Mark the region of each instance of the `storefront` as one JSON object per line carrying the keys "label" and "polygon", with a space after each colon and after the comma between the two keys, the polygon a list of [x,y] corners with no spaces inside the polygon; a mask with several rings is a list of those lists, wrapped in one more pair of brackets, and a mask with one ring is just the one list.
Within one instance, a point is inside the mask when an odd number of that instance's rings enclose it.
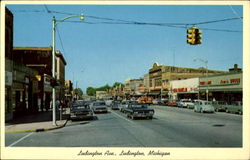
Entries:
{"label": "storefront", "polygon": [[32,69],[20,64],[15,63],[14,66],[13,80],[12,91],[12,95],[13,103],[12,107],[14,115],[15,116],[23,115],[24,114],[28,114],[37,111],[37,99],[36,99],[38,92],[38,82],[36,78],[35,77],[38,73],[38,72]]}
{"label": "storefront", "polygon": [[242,76],[242,72],[238,72],[234,73],[231,73],[216,75],[205,77],[207,76],[200,77],[199,85],[200,91],[200,95],[203,100],[206,95],[206,92],[208,92],[208,96],[209,100],[218,101],[225,101],[229,103],[229,104],[233,101],[242,101],[242,90],[243,92],[242,86],[243,82]]}
{"label": "storefront", "polygon": [[183,99],[198,99],[198,94],[199,78],[189,78],[191,79],[177,80],[170,81],[171,88],[170,95],[170,99],[174,100]]}

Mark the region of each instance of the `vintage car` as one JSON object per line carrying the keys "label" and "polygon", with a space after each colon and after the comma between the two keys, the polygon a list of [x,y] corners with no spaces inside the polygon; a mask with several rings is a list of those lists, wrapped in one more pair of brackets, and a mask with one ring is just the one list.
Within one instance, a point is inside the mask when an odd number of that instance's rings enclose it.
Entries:
{"label": "vintage car", "polygon": [[94,113],[107,113],[108,111],[108,109],[106,103],[103,101],[95,101],[97,102],[93,102],[91,106],[92,109]]}
{"label": "vintage car", "polygon": [[187,108],[190,109],[194,109],[194,105],[195,101],[190,100],[184,103],[188,104],[187,105]]}
{"label": "vintage car", "polygon": [[127,108],[124,109],[124,111],[127,116],[128,117],[132,119],[139,118],[143,118],[152,119],[155,111],[153,110],[155,109],[148,108],[148,104],[136,103],[138,104],[129,104]]}
{"label": "vintage car", "polygon": [[171,100],[167,102],[167,106],[169,106],[173,107],[177,106],[177,102],[173,100]]}
{"label": "vintage car", "polygon": [[178,104],[178,107],[183,108],[188,108],[188,104],[190,106],[193,106],[194,105],[191,100],[185,99],[181,99]]}
{"label": "vintage car", "polygon": [[214,111],[215,111],[211,101],[199,100],[198,99],[195,103],[194,108],[194,112],[201,112],[199,113],[209,112],[214,113]]}
{"label": "vintage car", "polygon": [[226,109],[225,109],[227,105],[227,102],[223,101],[216,101],[212,102],[212,103],[214,107],[216,112],[222,111],[226,111]]}
{"label": "vintage car", "polygon": [[152,102],[152,104],[156,105],[159,104],[161,100],[159,99],[154,99]]}
{"label": "vintage car", "polygon": [[241,115],[243,113],[242,108],[242,104],[243,106],[242,101],[233,101],[230,105],[226,105],[225,108],[226,112],[229,113],[237,113]]}
{"label": "vintage car", "polygon": [[112,110],[119,110],[118,104],[119,106],[120,102],[121,101],[112,101],[111,105],[110,105]]}
{"label": "vintage car", "polygon": [[70,109],[70,118],[71,120],[84,119],[89,119],[91,118],[92,120],[93,116],[93,112],[92,109],[90,109],[89,105],[82,103],[76,103],[72,104],[72,105]]}
{"label": "vintage car", "polygon": [[138,102],[135,101],[122,101],[118,106],[120,111],[123,113],[124,113],[124,111],[128,106],[130,104],[134,104]]}

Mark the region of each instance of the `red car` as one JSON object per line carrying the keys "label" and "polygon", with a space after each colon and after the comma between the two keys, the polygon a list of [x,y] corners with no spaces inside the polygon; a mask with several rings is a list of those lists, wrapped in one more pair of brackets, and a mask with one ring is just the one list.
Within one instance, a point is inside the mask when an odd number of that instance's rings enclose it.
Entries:
{"label": "red car", "polygon": [[170,101],[166,104],[169,106],[173,106],[171,107],[177,106],[177,102],[175,101]]}

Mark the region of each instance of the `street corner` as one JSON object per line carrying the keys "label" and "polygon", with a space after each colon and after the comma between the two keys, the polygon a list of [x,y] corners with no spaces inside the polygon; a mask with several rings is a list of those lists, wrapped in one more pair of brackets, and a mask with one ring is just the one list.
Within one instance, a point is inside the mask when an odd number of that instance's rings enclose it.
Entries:
{"label": "street corner", "polygon": [[53,130],[58,129],[65,127],[68,121],[69,120],[63,120],[58,122],[57,121],[56,126],[54,126],[51,124],[49,125],[45,123],[43,124],[39,124],[39,127],[34,126],[30,126],[33,124],[31,124],[28,129],[27,127],[27,123],[26,125],[26,129],[24,126],[20,125],[10,126],[5,128],[5,133],[15,133],[32,132],[41,132]]}

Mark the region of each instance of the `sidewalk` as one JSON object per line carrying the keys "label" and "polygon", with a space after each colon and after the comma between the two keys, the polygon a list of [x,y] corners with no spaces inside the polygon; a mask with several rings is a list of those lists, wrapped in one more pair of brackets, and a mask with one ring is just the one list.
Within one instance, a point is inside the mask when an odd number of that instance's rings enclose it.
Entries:
{"label": "sidewalk", "polygon": [[57,114],[57,119],[56,124],[58,125],[53,125],[52,120],[52,111],[43,112],[39,112],[32,115],[28,115],[17,118],[11,121],[5,123],[5,133],[10,133],[29,132],[38,132],[51,130],[61,128],[65,126],[68,120],[68,117],[70,113],[69,108],[65,108],[67,109],[63,111],[62,117],[61,121],[59,118],[60,118],[59,114]]}

